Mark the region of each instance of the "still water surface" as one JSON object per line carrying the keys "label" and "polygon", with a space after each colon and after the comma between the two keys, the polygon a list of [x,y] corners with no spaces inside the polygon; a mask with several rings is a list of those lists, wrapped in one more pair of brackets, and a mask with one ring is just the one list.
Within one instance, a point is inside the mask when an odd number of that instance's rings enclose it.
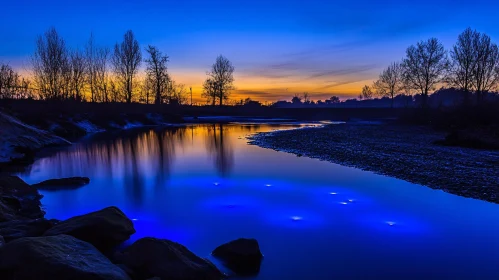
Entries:
{"label": "still water surface", "polygon": [[113,205],[120,207],[134,221],[137,232],[132,239],[148,236],[166,238],[182,243],[199,255],[205,257],[218,245],[239,237],[253,237],[257,239],[265,256],[258,279],[499,279],[499,205],[452,195],[395,179],[347,167],[248,145],[245,136],[253,133],[293,127],[278,125],[252,124],[209,124],[167,128],[147,128],[94,135],[64,150],[60,150],[36,161],[31,170],[21,176],[29,183],[57,177],[86,176],[91,177],[91,184],[78,189],[51,192],[43,191],[43,204],[49,218],[64,219]]}

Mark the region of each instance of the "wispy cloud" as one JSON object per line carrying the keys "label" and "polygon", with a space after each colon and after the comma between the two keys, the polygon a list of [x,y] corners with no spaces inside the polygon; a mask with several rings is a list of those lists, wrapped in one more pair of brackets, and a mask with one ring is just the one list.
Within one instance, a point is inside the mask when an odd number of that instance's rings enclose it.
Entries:
{"label": "wispy cloud", "polygon": [[287,100],[291,99],[291,98],[294,93],[288,92],[288,88],[267,88],[269,89],[256,90],[246,89],[242,89],[236,90],[231,94],[234,96],[242,96],[249,97],[256,100]]}
{"label": "wispy cloud", "polygon": [[347,80],[339,81],[327,84],[324,84],[326,85],[313,89],[319,91],[326,90],[341,86],[355,83],[364,81],[364,79],[351,79]]}
{"label": "wispy cloud", "polygon": [[362,65],[356,66],[349,68],[340,69],[336,69],[324,71],[318,71],[317,73],[309,75],[307,78],[308,79],[320,78],[325,77],[335,77],[354,74],[371,70],[376,68],[376,64],[368,64],[366,65]]}

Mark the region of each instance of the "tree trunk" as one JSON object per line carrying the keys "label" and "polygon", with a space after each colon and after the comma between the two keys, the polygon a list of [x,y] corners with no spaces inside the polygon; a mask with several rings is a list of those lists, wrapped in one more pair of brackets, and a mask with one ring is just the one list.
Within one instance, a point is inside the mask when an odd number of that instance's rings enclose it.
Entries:
{"label": "tree trunk", "polygon": [[128,81],[127,84],[127,92],[126,101],[127,103],[131,103],[131,81]]}
{"label": "tree trunk", "polygon": [[161,97],[160,84],[159,79],[157,79],[156,92],[155,102],[156,104],[160,104],[161,102]]}

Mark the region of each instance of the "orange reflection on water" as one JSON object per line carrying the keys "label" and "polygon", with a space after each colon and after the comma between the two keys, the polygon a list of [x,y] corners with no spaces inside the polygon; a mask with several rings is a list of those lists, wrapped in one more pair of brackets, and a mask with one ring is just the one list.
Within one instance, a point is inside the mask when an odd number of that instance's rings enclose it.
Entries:
{"label": "orange reflection on water", "polygon": [[[97,134],[76,144],[64,150],[60,150],[47,157],[37,160],[28,172],[30,184],[47,179],[76,176],[83,176],[90,177],[92,182],[98,182],[100,188],[119,188],[124,190],[118,195],[132,198],[137,204],[149,195],[156,195],[158,190],[170,182],[171,175],[192,177],[201,176],[210,176],[214,179],[229,177],[235,172],[236,160],[238,154],[237,165],[241,168],[258,168],[258,158],[255,154],[256,150],[249,151],[253,147],[246,144],[246,136],[257,131],[268,131],[272,129],[272,125],[244,124],[203,124],[173,127],[164,127],[144,128]],[[94,193],[97,200],[101,195],[96,187],[87,191]],[[76,192],[72,195],[78,196]]]}
{"label": "orange reflection on water", "polygon": [[[241,140],[246,135],[258,130],[260,126],[211,124],[168,128],[168,129],[157,128],[125,131],[116,134],[101,134],[74,145],[67,150],[60,151],[49,157],[38,160],[32,168],[33,171],[42,170],[44,174],[50,173],[51,177],[58,177],[70,174],[92,177],[112,177],[116,182],[130,176],[134,178],[134,183],[144,184],[139,178],[154,178],[155,182],[160,182],[168,177],[176,160],[181,164],[187,160],[195,171],[197,165],[212,165],[217,171],[220,176],[229,175],[234,165],[234,147],[236,140]],[[245,141],[239,141],[238,145],[245,146]],[[44,170],[49,165],[51,170]]]}

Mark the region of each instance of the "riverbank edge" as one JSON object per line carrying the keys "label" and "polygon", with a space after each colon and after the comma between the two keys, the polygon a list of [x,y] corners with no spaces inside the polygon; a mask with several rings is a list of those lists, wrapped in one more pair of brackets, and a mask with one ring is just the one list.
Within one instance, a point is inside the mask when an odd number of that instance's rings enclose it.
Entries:
{"label": "riverbank edge", "polygon": [[[499,166],[499,152],[494,150],[482,150],[459,147],[452,147],[436,144],[446,137],[446,133],[424,126],[400,125],[394,122],[368,122],[350,122],[313,127],[257,133],[247,137],[249,144],[265,148],[329,162],[403,180],[412,183],[460,196],[482,200],[494,203],[499,203],[498,169],[493,166]],[[389,164],[390,159],[397,164]],[[392,141],[399,138],[400,142]],[[437,170],[431,170],[434,165]]]}
{"label": "riverbank edge", "polygon": [[[15,135],[15,137],[29,137],[36,141],[38,140],[36,135],[29,135],[30,130],[36,130],[45,134],[45,136],[52,137],[60,140],[49,144],[33,145],[27,145],[24,143],[11,143],[12,152],[10,155],[10,160],[0,162],[0,173],[7,174],[12,174],[22,171],[37,159],[36,154],[49,148],[60,147],[71,145],[85,137],[97,133],[147,127],[164,127],[187,124],[180,118],[173,118],[168,114],[140,114],[128,116],[120,116],[122,120],[118,124],[115,119],[100,120],[97,122],[87,115],[79,115],[63,118],[47,118],[43,119],[43,123],[36,120],[26,121],[22,115],[8,114],[3,111],[2,116],[11,118],[16,121],[13,125],[27,126],[28,132],[26,135]],[[7,133],[7,129],[0,126],[0,129]]]}

